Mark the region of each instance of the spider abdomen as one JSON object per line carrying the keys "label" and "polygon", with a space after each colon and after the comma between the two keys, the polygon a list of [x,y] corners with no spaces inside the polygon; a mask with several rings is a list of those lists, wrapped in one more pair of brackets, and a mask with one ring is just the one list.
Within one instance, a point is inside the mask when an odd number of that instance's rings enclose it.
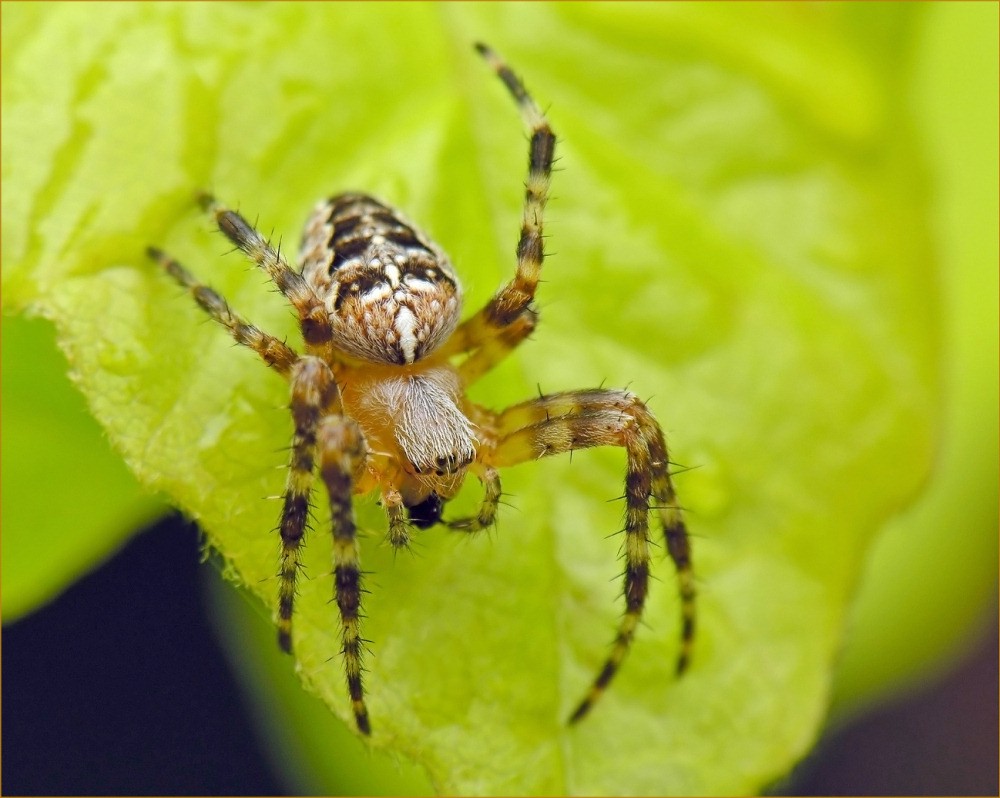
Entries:
{"label": "spider abdomen", "polygon": [[331,321],[337,347],[367,361],[400,365],[414,363],[435,350],[454,330],[461,312],[461,288],[446,254],[427,236],[395,210],[366,194],[344,193],[320,203],[305,226],[301,250],[302,274],[324,300]]}

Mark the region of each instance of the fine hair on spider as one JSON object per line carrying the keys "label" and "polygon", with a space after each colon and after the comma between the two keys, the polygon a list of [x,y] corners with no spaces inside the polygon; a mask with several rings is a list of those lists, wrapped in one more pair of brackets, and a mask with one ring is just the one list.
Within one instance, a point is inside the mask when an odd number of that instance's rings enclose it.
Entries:
{"label": "fine hair on spider", "polygon": [[[225,236],[268,276],[296,312],[303,340],[302,353],[250,323],[170,256],[151,246],[147,252],[218,323],[288,381],[294,430],[280,520],[280,559],[277,616],[278,644],[290,653],[293,641],[293,608],[314,481],[317,475],[330,509],[333,541],[334,593],[341,625],[343,663],[354,720],[362,735],[372,732],[362,679],[365,642],[360,633],[362,578],[352,496],[377,492],[388,519],[387,541],[396,549],[408,546],[413,530],[440,524],[471,534],[494,526],[501,495],[499,469],[583,448],[613,446],[626,451],[623,596],[626,604],[609,655],[568,721],[583,719],[606,689],[629,651],[647,599],[651,553],[649,515],[655,515],[676,571],[681,613],[677,674],[687,667],[695,633],[695,593],[688,536],[673,486],[664,434],[647,406],[629,391],[597,388],[541,395],[497,412],[469,401],[466,390],[528,337],[538,322],[534,299],[544,257],[543,216],[549,189],[556,139],[544,114],[500,56],[483,43],[474,47],[503,82],[530,133],[529,158],[514,276],[476,313],[460,323],[463,292],[448,256],[423,232],[398,211],[365,193],[341,193],[319,203],[305,225],[296,271],[253,225],[208,194],[199,194],[199,202]],[[477,514],[467,518],[443,520],[444,509],[471,472],[485,492]]]}

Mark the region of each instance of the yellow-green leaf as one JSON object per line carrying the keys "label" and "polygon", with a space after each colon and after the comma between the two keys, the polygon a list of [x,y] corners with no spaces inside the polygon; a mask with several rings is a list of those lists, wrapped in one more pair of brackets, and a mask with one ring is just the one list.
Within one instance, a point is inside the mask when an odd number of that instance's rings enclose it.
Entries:
{"label": "yellow-green leaf", "polygon": [[[470,46],[485,38],[505,55],[549,112],[560,141],[538,336],[475,391],[474,399],[498,407],[544,390],[624,384],[646,397],[668,432],[691,530],[700,589],[699,637],[690,673],[676,681],[677,602],[669,560],[658,564],[645,625],[615,685],[587,721],[571,729],[563,722],[599,667],[621,610],[617,538],[623,455],[604,450],[520,467],[504,476],[511,498],[496,535],[459,541],[440,529],[421,533],[414,556],[395,556],[381,541],[385,518],[369,498],[357,502],[369,588],[365,606],[372,745],[414,758],[442,792],[534,794],[749,793],[781,775],[808,750],[822,723],[845,622],[864,558],[880,525],[911,501],[930,471],[939,420],[939,306],[927,220],[928,192],[899,84],[911,8],[880,9],[882,27],[859,37],[853,17],[834,6],[286,4],[4,5],[3,290],[5,306],[50,316],[92,410],[136,474],[196,518],[237,579],[271,608],[275,592],[277,503],[290,429],[284,383],[231,341],[142,257],[151,242],[171,252],[262,328],[296,341],[288,307],[195,212],[191,194],[206,187],[290,243],[315,199],[351,187],[379,194],[430,230],[457,263],[473,310],[512,272],[526,147],[514,106]],[[350,717],[339,656],[326,518],[316,514],[296,621],[298,669],[303,681],[342,718]]]}

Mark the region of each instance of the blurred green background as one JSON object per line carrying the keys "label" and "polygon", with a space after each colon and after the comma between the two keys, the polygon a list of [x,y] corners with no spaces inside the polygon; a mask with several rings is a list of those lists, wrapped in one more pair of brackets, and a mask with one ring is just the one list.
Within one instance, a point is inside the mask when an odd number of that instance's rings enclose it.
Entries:
{"label": "blurred green background", "polygon": [[[830,723],[840,724],[952,667],[995,619],[997,558],[997,217],[997,8],[994,4],[928,4],[905,15],[876,3],[843,11],[847,45],[862,48],[887,40],[881,27],[898,24],[899,88],[911,110],[922,144],[921,165],[933,188],[927,222],[937,249],[939,305],[942,319],[940,371],[943,417],[934,471],[920,498],[883,528],[868,557],[834,683]],[[9,180],[5,155],[3,209],[5,294],[2,338],[2,582],[4,624],[26,618],[12,630],[32,623],[30,613],[56,599],[167,507],[165,500],[149,497],[134,482],[65,376],[67,369],[47,323],[11,314],[28,309],[8,300],[8,235],[16,241],[23,203]],[[300,692],[288,662],[272,654],[271,633],[260,609],[221,585],[211,568],[202,569],[210,576],[206,603],[269,752],[291,791],[351,793],[422,793],[430,789],[418,768],[382,754],[371,754],[316,701]],[[53,10],[45,5],[6,3],[2,6],[4,46]],[[31,135],[24,117],[5,114],[4,150],[12,137]],[[7,762],[32,762],[28,755],[10,757],[12,734],[5,751],[4,784],[16,784]],[[4,653],[4,699],[19,683]],[[151,617],[143,624],[153,636],[170,622],[168,605],[162,618]],[[35,718],[36,739],[62,720]],[[3,76],[4,111],[17,91]],[[118,594],[104,597],[109,609],[130,602]],[[186,534],[185,545],[196,552],[196,535]],[[63,639],[54,650],[72,651]],[[58,751],[43,752],[58,761]]]}

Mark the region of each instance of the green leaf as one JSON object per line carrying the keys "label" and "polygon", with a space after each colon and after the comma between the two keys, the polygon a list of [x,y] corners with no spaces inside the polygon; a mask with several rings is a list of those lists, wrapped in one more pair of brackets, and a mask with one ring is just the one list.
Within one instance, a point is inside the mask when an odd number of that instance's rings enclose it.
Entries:
{"label": "green leaf", "polygon": [[873,546],[849,625],[849,636],[835,677],[833,715],[841,719],[870,705],[872,699],[894,695],[935,674],[967,652],[971,642],[996,625],[998,533],[998,397],[1000,381],[1000,323],[996,299],[1000,286],[996,265],[1000,258],[998,239],[998,107],[1000,103],[1000,48],[993,33],[1000,22],[998,5],[935,4],[923,15],[915,40],[914,102],[935,188],[932,207],[940,264],[938,279],[943,320],[942,439],[932,478],[918,500],[888,524]]}
{"label": "green leaf", "polygon": [[[926,226],[927,192],[898,84],[911,7],[880,7],[882,26],[859,37],[848,14],[831,6],[142,4],[31,6],[4,3],[3,293],[5,305],[50,316],[94,413],[142,482],[169,495],[201,524],[232,575],[272,608],[275,591],[277,503],[290,428],[285,385],[211,323],[141,255],[149,242],[170,251],[262,328],[295,342],[295,324],[281,298],[245,267],[193,208],[193,190],[206,187],[291,242],[314,199],[350,187],[380,194],[432,232],[458,265],[473,310],[512,272],[526,147],[511,100],[470,49],[472,40],[486,37],[525,78],[563,139],[547,227],[552,252],[539,298],[544,319],[536,339],[476,388],[474,399],[498,407],[544,390],[630,383],[664,422],[676,461],[692,467],[676,478],[692,531],[700,594],[699,638],[691,672],[676,681],[677,603],[669,561],[658,563],[646,624],[613,687],[585,723],[569,729],[563,721],[599,667],[620,611],[617,503],[625,463],[620,452],[594,451],[521,467],[503,476],[513,499],[495,536],[459,541],[440,529],[421,533],[415,556],[394,556],[381,541],[385,520],[369,498],[357,502],[370,590],[366,603],[372,745],[415,759],[442,793],[749,793],[784,773],[809,749],[822,723],[851,598],[875,531],[914,497],[930,469],[939,418],[939,311]],[[329,524],[317,514],[295,623],[298,674],[341,718],[349,718],[331,593]],[[478,494],[470,485],[458,501],[471,506]]]}

